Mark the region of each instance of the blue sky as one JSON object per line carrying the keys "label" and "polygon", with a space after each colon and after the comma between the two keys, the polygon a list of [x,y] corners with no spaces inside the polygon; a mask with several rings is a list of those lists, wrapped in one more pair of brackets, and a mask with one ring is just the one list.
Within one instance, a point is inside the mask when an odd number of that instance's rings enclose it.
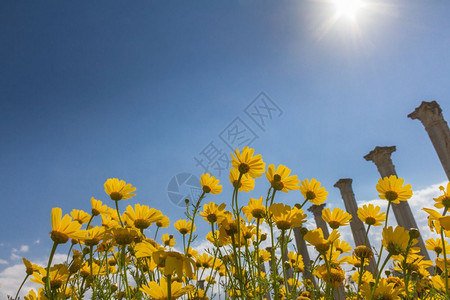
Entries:
{"label": "blue sky", "polygon": [[[376,146],[397,145],[393,160],[399,174],[416,189],[423,189],[447,179],[422,124],[405,117],[423,101],[438,100],[448,120],[450,107],[449,4],[445,1],[377,1],[377,5],[367,6],[357,15],[356,25],[344,17],[324,31],[335,10],[334,5],[324,1],[134,1],[61,2],[9,1],[0,4],[0,126],[1,130],[0,177],[2,192],[0,259],[9,261],[13,248],[29,245],[32,249],[25,255],[31,259],[46,256],[51,248],[49,236],[51,207],[59,206],[68,214],[73,207],[90,211],[90,196],[110,204],[103,190],[103,182],[110,177],[122,178],[137,187],[137,196],[120,207],[137,203],[152,205],[174,220],[183,217],[183,210],[172,204],[167,197],[167,185],[174,175],[185,171],[200,177],[203,169],[196,167],[194,159],[211,141],[220,141],[218,135],[238,116],[259,136],[252,145],[267,163],[285,164],[302,179],[316,177],[329,191],[331,204],[343,207],[339,191],[332,186],[339,178],[351,177],[357,199],[374,199],[377,195],[375,185],[379,176],[374,165],[362,157]],[[243,111],[263,90],[284,113],[273,118],[262,131]],[[225,188],[223,194],[214,198],[218,202],[229,202],[228,176],[220,176]],[[281,196],[279,200],[291,204],[299,201],[300,193]],[[268,187],[265,178],[257,180],[258,189],[251,196],[259,196]],[[221,148],[226,153],[231,152],[222,143]],[[248,200],[248,195],[242,195],[242,204]]]}

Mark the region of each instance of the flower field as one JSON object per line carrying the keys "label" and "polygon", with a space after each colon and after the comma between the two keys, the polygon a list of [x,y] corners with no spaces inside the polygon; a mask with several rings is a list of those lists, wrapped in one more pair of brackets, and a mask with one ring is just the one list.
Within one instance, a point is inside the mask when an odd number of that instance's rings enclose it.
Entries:
{"label": "flower field", "polygon": [[[447,213],[450,203],[450,182],[446,188],[441,187],[442,195],[434,199],[434,208],[423,208],[429,215],[428,228],[436,237],[425,241],[426,248],[438,257],[433,261],[424,259],[417,244],[420,234],[418,229],[388,226],[388,221],[392,216],[392,206],[412,198],[412,187],[396,176],[381,178],[375,186],[380,198],[388,202],[386,211],[372,204],[360,206],[356,216],[366,225],[365,243],[352,248],[349,242],[342,239],[340,230],[351,223],[354,216],[338,208],[322,210],[322,219],[332,231],[328,236],[321,228],[309,230],[303,226],[307,219],[306,208],[312,205],[320,205],[326,202],[328,193],[315,178],[300,180],[285,165],[266,165],[261,155],[256,155],[253,149],[247,147],[233,151],[229,182],[223,183],[209,174],[202,174],[200,181],[202,192],[198,199],[186,199],[185,219],[172,221],[160,211],[146,205],[130,204],[121,213],[118,203],[122,201],[133,201],[136,189],[133,185],[117,178],[108,179],[104,185],[108,204],[91,197],[92,209],[90,213],[75,209],[65,215],[59,207],[52,208],[50,237],[53,243],[46,266],[36,265],[24,258],[26,270],[22,286],[18,287],[17,296],[27,279],[41,285],[39,291],[30,290],[25,299],[170,299],[378,299],[449,299],[450,248],[447,241],[450,236],[450,217]],[[201,225],[210,228],[206,238],[209,242],[209,249],[193,249],[196,227]],[[222,193],[222,184],[231,184],[234,190],[227,203],[205,202],[206,194],[214,195]],[[382,226],[382,244],[375,248],[368,247],[368,232],[375,226]],[[65,264],[51,264],[58,246],[67,243],[71,245]],[[277,194],[300,191],[300,202],[292,206],[277,201]],[[246,199],[245,193],[254,189],[256,180],[267,188],[267,194],[257,198]],[[315,249],[310,261],[305,261],[299,248],[302,239]],[[179,232],[175,237],[164,232],[171,225]],[[248,205],[240,207],[238,199],[248,200]],[[182,246],[183,252],[174,251],[175,243]],[[393,266],[393,271],[384,272],[387,265]],[[368,270],[371,262],[376,267],[372,272]]]}

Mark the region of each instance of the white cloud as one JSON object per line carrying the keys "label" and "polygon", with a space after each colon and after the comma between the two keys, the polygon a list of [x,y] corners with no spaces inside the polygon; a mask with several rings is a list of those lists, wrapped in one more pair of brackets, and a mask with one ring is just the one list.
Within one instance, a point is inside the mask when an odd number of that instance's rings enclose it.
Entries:
{"label": "white cloud", "polygon": [[14,253],[12,253],[10,257],[10,260],[17,260],[21,259],[21,256],[18,255]]}
{"label": "white cloud", "polygon": [[0,265],[4,264],[8,264],[8,261],[4,260],[5,259],[0,259]]}
{"label": "white cloud", "polygon": [[[26,275],[25,271],[25,267],[22,263],[18,263],[6,268],[0,272],[0,281],[1,285],[0,292],[0,299],[7,299],[7,295],[15,296],[17,290],[24,279]],[[28,292],[32,289],[38,290],[40,286],[37,284],[32,282],[28,279],[24,285],[20,293],[21,298],[28,294]],[[55,264],[64,262],[66,259],[66,255],[57,253],[54,255],[53,262]],[[35,264],[45,267],[47,263],[46,258],[43,258],[32,262]]]}

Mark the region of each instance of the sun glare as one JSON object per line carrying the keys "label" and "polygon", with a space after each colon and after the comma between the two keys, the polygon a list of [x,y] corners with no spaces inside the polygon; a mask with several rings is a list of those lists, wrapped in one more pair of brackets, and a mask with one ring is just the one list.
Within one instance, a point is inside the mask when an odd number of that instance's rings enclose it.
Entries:
{"label": "sun glare", "polygon": [[334,0],[334,2],[336,6],[338,16],[341,17],[355,18],[359,10],[364,6],[364,2],[361,0]]}

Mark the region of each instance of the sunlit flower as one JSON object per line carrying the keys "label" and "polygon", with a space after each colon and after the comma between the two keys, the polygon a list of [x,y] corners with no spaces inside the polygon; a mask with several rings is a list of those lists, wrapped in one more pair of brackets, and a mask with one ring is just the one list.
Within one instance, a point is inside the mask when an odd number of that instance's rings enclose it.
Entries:
{"label": "sunlit flower", "polygon": [[361,289],[361,293],[366,300],[373,299],[401,300],[400,295],[403,291],[403,289],[399,287],[395,287],[394,283],[389,283],[385,278],[381,278],[378,283],[377,287],[372,298],[372,289],[370,283],[364,283]]}
{"label": "sunlit flower", "polygon": [[101,215],[102,222],[102,226],[108,229],[111,229],[121,227],[116,219],[111,215]]}
{"label": "sunlit flower", "polygon": [[96,216],[102,214],[108,214],[108,213],[110,209],[107,205],[103,205],[102,201],[98,200],[97,200],[93,197],[91,197],[91,202],[92,210],[91,212],[93,216]]}
{"label": "sunlit flower", "polygon": [[90,214],[87,213],[81,210],[75,209],[73,209],[70,214],[73,219],[73,221],[77,221],[81,224],[83,224],[88,223],[91,217]]}
{"label": "sunlit flower", "polygon": [[334,208],[332,212],[331,212],[330,208],[325,208],[322,212],[322,219],[329,224],[329,226],[333,229],[337,229],[341,226],[347,226],[352,218],[352,217],[349,213],[345,212],[341,209],[336,207],[337,208]]}
{"label": "sunlit flower", "polygon": [[183,220],[177,220],[174,224],[175,229],[181,233],[182,235],[191,234],[196,230],[195,224],[193,227],[191,232],[192,223],[193,222],[182,219]]}
{"label": "sunlit flower", "polygon": [[[140,288],[141,291],[148,295],[153,299],[160,300],[168,300],[168,295],[167,280],[163,277],[162,277],[159,284],[153,280],[146,285],[142,285]],[[183,287],[182,283],[174,281],[171,284],[171,295],[172,299],[176,299],[181,297],[190,291],[196,289],[190,285]]]}
{"label": "sunlit flower", "polygon": [[359,207],[357,211],[358,217],[361,221],[368,225],[375,226],[380,226],[386,219],[385,211],[380,213],[380,208],[379,206],[375,206],[372,204],[368,204],[370,205],[364,205],[361,207]]}
{"label": "sunlit flower", "polygon": [[410,184],[404,185],[404,179],[398,178],[394,175],[393,175],[379,179],[378,183],[376,186],[377,191],[380,193],[379,196],[380,199],[385,199],[393,203],[397,204],[401,201],[406,201],[411,198],[413,193]]}
{"label": "sunlit flower", "polygon": [[[362,284],[367,283],[373,282],[375,281],[373,277],[372,273],[366,270],[365,270],[362,276],[361,281]],[[359,282],[359,275],[360,275],[359,271],[357,271],[352,275],[352,279],[357,283]]]}
{"label": "sunlit flower", "polygon": [[152,254],[152,258],[155,262],[158,268],[164,268],[163,274],[167,276],[168,275],[176,274],[179,278],[183,277],[183,274],[192,279],[194,274],[195,268],[195,263],[193,259],[189,258],[182,254],[174,251],[157,251]]}
{"label": "sunlit flower", "polygon": [[51,215],[52,229],[50,234],[53,241],[58,244],[63,244],[67,242],[70,238],[81,239],[84,235],[84,231],[80,231],[81,225],[78,221],[72,221],[72,219],[69,215],[65,215],[62,218],[62,212],[61,208],[56,207],[52,209]]}
{"label": "sunlit flower", "polygon": [[321,187],[321,183],[315,179],[314,178],[310,180],[306,179],[302,181],[300,186],[300,190],[305,199],[316,205],[319,205],[325,202],[327,198],[328,193],[324,187]]}
{"label": "sunlit flower", "polygon": [[200,212],[200,214],[204,219],[206,221],[212,224],[215,223],[221,223],[225,218],[225,214],[224,216],[226,204],[222,203],[219,207],[216,203],[212,202],[207,203],[209,204],[204,204],[203,208],[203,212]]}
{"label": "sunlit flower", "polygon": [[434,198],[436,208],[442,208],[449,209],[450,207],[450,182],[448,182],[446,190],[443,186],[440,186],[439,188],[443,193],[444,194],[438,197],[439,198]]}
{"label": "sunlit flower", "polygon": [[271,257],[271,253],[268,251],[264,249],[258,249],[260,262],[265,262],[269,261]]}
{"label": "sunlit flower", "polygon": [[351,248],[350,244],[343,240],[341,241],[340,239],[336,239],[333,243],[333,247],[337,252],[338,250],[341,254],[344,253],[351,253],[352,248]]}
{"label": "sunlit flower", "polygon": [[391,226],[390,227],[384,228],[382,234],[383,237],[382,244],[391,255],[396,255],[401,254],[405,252],[409,241],[409,236],[408,232],[404,228],[400,226],[396,226],[395,229]]}
{"label": "sunlit flower", "polygon": [[242,174],[248,174],[251,178],[256,178],[261,176],[265,169],[265,164],[262,159],[261,155],[254,155],[254,149],[250,148],[246,146],[242,149],[242,153],[238,148],[232,154],[232,166],[238,170]]}
{"label": "sunlit flower", "polygon": [[155,225],[160,228],[167,228],[170,224],[170,219],[168,217],[161,214],[157,219],[155,222]]}
{"label": "sunlit flower", "polygon": [[266,176],[270,183],[272,188],[277,191],[288,192],[290,190],[296,190],[300,188],[298,184],[300,182],[296,175],[289,176],[291,171],[290,169],[283,165],[279,165],[275,171],[275,167],[272,163],[268,168],[266,172]]}
{"label": "sunlit flower", "polygon": [[[443,246],[442,241],[440,238],[436,239],[431,238],[425,241],[426,247],[429,250],[433,251],[439,256],[443,251]],[[444,240],[446,252],[446,254],[450,253],[450,248],[447,241],[445,240]]]}
{"label": "sunlit flower", "polygon": [[170,235],[166,233],[167,234],[163,234],[162,238],[161,238],[163,242],[163,243],[165,246],[174,247],[176,243],[174,238],[173,235]]}
{"label": "sunlit flower", "polygon": [[254,189],[255,184],[255,180],[247,174],[243,174],[240,180],[240,182],[239,179],[240,173],[238,172],[240,171],[235,168],[231,168],[229,178],[232,185],[236,188],[239,181],[239,189],[237,190],[241,191],[248,192]]}
{"label": "sunlit flower", "polygon": [[[59,289],[69,276],[69,270],[67,266],[63,264],[59,264],[52,266],[50,269],[49,275],[50,279],[50,285],[51,289]],[[35,272],[34,271],[33,276],[30,280],[41,285],[45,285],[45,281],[47,280],[47,270],[43,268],[40,268],[39,272]]]}
{"label": "sunlit flower", "polygon": [[124,180],[120,180],[116,178],[109,178],[104,184],[105,192],[109,195],[111,199],[115,201],[131,199],[130,198],[135,195],[133,192],[137,189],[130,184],[127,184]]}
{"label": "sunlit flower", "polygon": [[340,237],[340,235],[337,230],[333,230],[327,239],[324,238],[323,232],[321,228],[317,229],[316,229],[308,231],[304,236],[304,240],[313,245],[318,252],[322,254],[326,252],[330,247],[331,243],[333,243],[336,239]]}
{"label": "sunlit flower", "polygon": [[125,221],[129,226],[133,226],[139,229],[145,229],[149,227],[153,223],[157,221],[163,215],[160,211],[150,207],[146,205],[134,204],[134,208],[130,205],[128,205],[124,213],[124,217]]}
{"label": "sunlit flower", "polygon": [[196,257],[196,265],[203,268],[212,268],[213,266],[214,261],[214,257],[211,256],[206,253],[203,253],[203,254]]}
{"label": "sunlit flower", "polygon": [[119,245],[125,246],[130,244],[136,240],[139,236],[138,232],[134,229],[126,228],[124,228],[119,227],[112,230],[112,234],[115,242]]}
{"label": "sunlit flower", "polygon": [[306,220],[306,214],[304,214],[303,210],[296,207],[292,208],[288,205],[286,205],[279,203],[273,203],[269,208],[272,215],[272,219],[275,223],[278,229],[282,230],[286,230],[291,228],[300,227]]}
{"label": "sunlit flower", "polygon": [[440,234],[441,232],[441,225],[439,221],[439,220],[442,216],[440,213],[433,209],[427,208],[423,208],[421,209],[429,214],[428,219],[428,225],[431,231]]}
{"label": "sunlit flower", "polygon": [[23,262],[25,266],[26,270],[26,274],[28,275],[32,275],[34,272],[38,272],[39,271],[41,267],[32,263],[26,259],[24,258],[23,257]]}
{"label": "sunlit flower", "polygon": [[288,261],[291,267],[292,269],[293,267],[294,272],[303,272],[304,270],[304,266],[303,257],[299,254],[293,251],[290,251],[288,254]]}
{"label": "sunlit flower", "polygon": [[219,183],[220,181],[213,176],[212,176],[208,173],[204,174],[202,174],[200,179],[200,183],[202,187],[203,192],[208,193],[214,194],[218,194],[222,192],[222,187]]}
{"label": "sunlit flower", "polygon": [[97,227],[88,228],[90,229],[86,230],[86,234],[83,238],[83,243],[87,246],[93,246],[98,244],[103,238],[105,234],[105,227],[101,227],[95,226]]}
{"label": "sunlit flower", "polygon": [[345,273],[340,266],[332,267],[330,267],[329,272],[327,267],[325,264],[316,268],[313,272],[313,274],[314,274],[326,282],[330,283],[335,289],[339,287],[343,282],[345,279]]}
{"label": "sunlit flower", "polygon": [[[450,289],[446,291],[446,287],[445,280],[444,278],[438,275],[434,275],[436,276],[431,277],[431,281],[434,288],[439,291],[442,291],[443,293],[448,295],[450,293]],[[448,278],[447,279],[447,284],[450,288],[450,282],[450,277]],[[443,299],[445,299],[444,297]]]}
{"label": "sunlit flower", "polygon": [[263,198],[262,196],[258,199],[250,198],[248,205],[243,207],[242,210],[246,216],[248,221],[251,222],[254,218],[258,220],[260,220],[265,217],[266,208],[263,204]]}

